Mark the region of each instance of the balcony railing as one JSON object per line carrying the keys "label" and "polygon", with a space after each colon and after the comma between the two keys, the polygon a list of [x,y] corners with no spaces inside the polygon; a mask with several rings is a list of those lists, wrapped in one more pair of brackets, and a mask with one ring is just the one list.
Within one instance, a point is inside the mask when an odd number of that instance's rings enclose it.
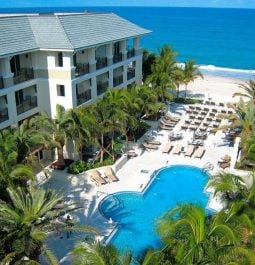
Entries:
{"label": "balcony railing", "polygon": [[113,86],[115,87],[123,83],[123,75],[119,75],[121,76],[113,77]]}
{"label": "balcony railing", "polygon": [[129,80],[135,77],[135,69],[133,68],[129,68],[127,72],[127,79]]}
{"label": "balcony railing", "polygon": [[76,66],[75,75],[78,76],[84,75],[88,73],[89,73],[89,63],[77,63]]}
{"label": "balcony railing", "polygon": [[18,115],[34,108],[37,107],[37,96],[26,96],[25,100],[19,105],[17,105],[17,113]]}
{"label": "balcony railing", "polygon": [[102,82],[99,81],[97,84],[97,95],[101,95],[102,94],[107,90],[108,86],[109,86],[108,81]]}
{"label": "balcony railing", "polygon": [[113,63],[117,63],[122,61],[122,53],[118,53],[120,54],[114,54],[113,57]]}
{"label": "balcony railing", "polygon": [[87,90],[79,94],[77,94],[77,105],[80,105],[87,101],[91,99],[91,89],[90,89],[88,90]]}
{"label": "balcony railing", "polygon": [[30,80],[34,78],[34,73],[33,68],[21,68],[20,70],[14,73],[14,77],[13,78],[14,84],[17,84],[25,81]]}
{"label": "balcony railing", "polygon": [[0,109],[0,123],[5,121],[9,119],[8,112],[8,108],[2,108],[4,109]]}
{"label": "balcony railing", "polygon": [[128,48],[127,54],[127,58],[130,58],[135,56],[135,49],[133,48],[129,49]]}
{"label": "balcony railing", "polygon": [[0,89],[4,88],[3,78],[0,76]]}
{"label": "balcony railing", "polygon": [[96,68],[97,70],[103,68],[107,66],[107,57],[99,57],[97,58],[96,59],[97,62],[96,63]]}

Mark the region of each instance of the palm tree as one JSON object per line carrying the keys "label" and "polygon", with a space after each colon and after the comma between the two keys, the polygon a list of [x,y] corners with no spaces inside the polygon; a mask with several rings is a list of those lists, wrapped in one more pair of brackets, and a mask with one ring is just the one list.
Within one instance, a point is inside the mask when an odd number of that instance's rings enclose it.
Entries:
{"label": "palm tree", "polygon": [[95,144],[99,147],[100,159],[100,163],[102,163],[104,158],[104,154],[105,152],[109,154],[111,157],[111,153],[107,150],[109,146],[105,147],[105,135],[111,132],[113,128],[112,125],[112,121],[109,116],[109,111],[107,101],[102,98],[101,98],[97,100],[95,104],[90,105],[87,109],[88,113],[94,117],[95,118],[95,122],[92,126],[93,133]]}
{"label": "palm tree", "polygon": [[152,73],[148,78],[146,82],[149,84],[151,84],[153,89],[155,90],[158,97],[158,101],[163,102],[167,100],[172,99],[172,97],[168,92],[168,88],[170,87],[174,89],[175,89],[175,72],[177,68],[176,61],[176,52],[172,50],[173,49],[169,46],[164,46],[160,52],[160,55],[156,57],[155,63],[152,66]]}
{"label": "palm tree", "polygon": [[70,133],[72,136],[72,138],[75,142],[75,147],[77,151],[81,154],[83,148],[90,145],[94,143],[93,138],[93,133],[92,128],[93,126],[96,122],[94,117],[87,112],[87,108],[82,106],[81,107],[75,108],[71,110],[70,111],[70,116],[72,120],[72,123],[70,129]]}
{"label": "palm tree", "polygon": [[182,68],[177,67],[174,73],[175,77],[174,77],[176,89],[177,90],[177,94],[176,95],[178,99],[179,97],[179,91],[180,93],[179,88],[182,83],[183,83],[184,77],[184,72]]}
{"label": "palm tree", "polygon": [[[56,225],[55,220],[64,212],[69,212],[78,209],[73,206],[69,207],[63,206],[61,208],[57,205],[62,204],[63,196],[51,190],[35,189],[31,187],[26,191],[20,188],[15,189],[11,188],[7,188],[11,202],[8,204],[0,200],[0,211],[1,241],[0,245],[5,254],[1,259],[8,260],[8,256],[10,259],[8,264],[13,264],[24,259],[31,261],[39,262],[39,255],[42,253],[46,255],[46,258],[54,264],[58,264],[55,258],[45,245],[45,241],[49,233],[56,231]],[[88,232],[94,232],[95,230],[85,226],[79,229]],[[67,225],[64,221],[62,224],[64,230]],[[72,228],[68,227],[69,231]]]}
{"label": "palm tree", "polygon": [[[203,208],[199,206],[189,205],[183,205],[177,207],[160,220],[158,230],[163,240],[166,244],[164,252],[175,260],[172,264],[226,264],[226,258],[224,255],[226,251],[232,254],[233,247],[235,246],[236,238],[233,230],[225,223],[221,223],[216,220],[212,220],[208,219]],[[214,256],[211,256],[212,252]],[[216,259],[219,262],[215,262]]]}
{"label": "palm tree", "polygon": [[143,80],[147,80],[145,79],[152,73],[151,71],[151,67],[152,65],[155,61],[156,55],[147,50],[144,50],[143,55],[143,67],[142,65],[143,72]]}
{"label": "palm tree", "polygon": [[199,77],[203,78],[203,76],[198,67],[197,65],[196,67],[195,61],[191,60],[187,60],[189,61],[186,61],[184,66],[183,73],[183,82],[185,85],[185,96],[186,98],[187,91],[187,87],[189,83],[194,81],[195,79]]}
{"label": "palm tree", "polygon": [[51,144],[55,147],[57,148],[58,160],[60,164],[64,164],[64,154],[63,156],[64,151],[63,150],[68,138],[72,138],[70,131],[71,131],[71,126],[73,122],[70,116],[70,112],[66,111],[64,107],[60,105],[56,105],[56,114],[55,118],[51,118],[47,113],[42,113],[39,115],[35,117],[35,121],[44,129],[52,135],[52,139]]}
{"label": "palm tree", "polygon": [[214,196],[219,195],[223,198],[223,200],[229,203],[230,203],[237,199],[241,192],[246,189],[246,185],[244,184],[244,180],[239,176],[224,172],[214,176],[214,177],[210,179],[207,186],[213,188],[214,192]]}
{"label": "palm tree", "polygon": [[243,84],[239,84],[239,87],[243,89],[245,91],[243,92],[238,92],[233,94],[233,97],[239,96],[248,98],[249,99],[253,102],[254,105],[255,103],[255,80],[251,80],[247,81],[247,82]]}
{"label": "palm tree", "polygon": [[86,242],[82,242],[76,245],[72,252],[73,261],[72,264],[75,265],[130,265],[132,261],[132,257],[131,253],[126,253],[123,255],[121,255],[117,248],[112,245],[103,245],[96,241],[91,241],[87,243]]}
{"label": "palm tree", "polygon": [[0,133],[0,195],[0,199],[8,200],[8,194],[6,191],[7,187],[14,187],[18,185],[23,187],[27,187],[27,180],[34,180],[34,173],[31,168],[27,165],[21,164],[17,164],[17,158],[18,156],[16,140],[13,134],[8,130],[1,130]]}
{"label": "palm tree", "polygon": [[21,163],[25,161],[33,150],[34,149],[38,147],[46,147],[50,139],[50,135],[45,131],[41,130],[38,127],[34,122],[34,121],[33,117],[32,119],[28,119],[23,121],[19,126],[12,129],[11,128],[11,132],[15,138],[16,145],[17,149],[17,163]]}
{"label": "palm tree", "polygon": [[112,155],[113,162],[115,159],[114,148],[115,132],[118,133],[125,134],[126,130],[127,115],[123,109],[123,105],[125,104],[125,100],[123,91],[122,90],[114,89],[108,89],[104,95],[103,99],[108,106],[107,111],[108,121],[110,124],[110,133],[109,135],[111,139],[111,144]]}

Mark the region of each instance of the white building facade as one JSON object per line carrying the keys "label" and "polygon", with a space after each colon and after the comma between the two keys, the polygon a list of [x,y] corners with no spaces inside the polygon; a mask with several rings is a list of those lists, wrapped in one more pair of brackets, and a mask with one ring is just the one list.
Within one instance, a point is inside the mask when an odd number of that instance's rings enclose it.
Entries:
{"label": "white building facade", "polygon": [[135,83],[140,84],[142,80],[142,49],[140,45],[140,37],[150,32],[139,27],[113,14],[105,13],[80,13],[78,14],[61,14],[10,16],[0,17],[0,129],[16,124],[21,121],[42,111],[46,111],[54,118],[57,104],[61,104],[67,109],[92,103],[105,92],[107,88],[114,88],[118,89],[126,87]]}

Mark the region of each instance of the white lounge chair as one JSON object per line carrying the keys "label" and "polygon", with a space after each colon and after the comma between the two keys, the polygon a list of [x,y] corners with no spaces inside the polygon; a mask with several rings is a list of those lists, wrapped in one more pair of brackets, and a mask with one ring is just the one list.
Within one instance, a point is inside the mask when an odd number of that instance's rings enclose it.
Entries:
{"label": "white lounge chair", "polygon": [[205,149],[201,146],[200,146],[195,150],[194,154],[194,158],[200,158],[201,159],[205,152]]}
{"label": "white lounge chair", "polygon": [[144,139],[147,144],[157,145],[161,145],[161,142],[153,139],[144,138],[146,139]]}
{"label": "white lounge chair", "polygon": [[97,170],[93,170],[95,171],[91,171],[90,174],[89,172],[91,181],[95,182],[96,184],[96,185],[100,186],[106,184],[107,182],[103,177],[102,178],[100,174]]}
{"label": "white lounge chair", "polygon": [[182,145],[178,144],[177,144],[173,152],[173,154],[175,154],[180,155],[180,154],[182,150]]}
{"label": "white lounge chair", "polygon": [[115,174],[112,168],[111,167],[107,167],[104,171],[106,177],[109,181],[110,182],[115,182],[119,181],[119,180]]}
{"label": "white lounge chair", "polygon": [[158,148],[158,146],[146,143],[144,143],[142,144],[145,149],[157,150]]}
{"label": "white lounge chair", "polygon": [[187,150],[185,154],[185,156],[187,156],[191,157],[195,149],[195,146],[193,145],[188,145]]}
{"label": "white lounge chair", "polygon": [[171,149],[172,151],[173,146],[171,142],[167,142],[162,151],[162,153],[168,153],[166,154],[170,153]]}

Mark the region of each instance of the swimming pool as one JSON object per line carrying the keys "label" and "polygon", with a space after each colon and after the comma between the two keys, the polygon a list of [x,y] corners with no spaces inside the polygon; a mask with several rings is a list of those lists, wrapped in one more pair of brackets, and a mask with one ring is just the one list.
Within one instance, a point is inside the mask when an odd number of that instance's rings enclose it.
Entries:
{"label": "swimming pool", "polygon": [[144,194],[141,193],[127,192],[116,193],[108,196],[100,202],[99,209],[105,217],[119,223],[119,228],[117,232],[113,237],[110,242],[116,246],[121,250],[130,250],[136,255],[140,254],[145,248],[152,247],[156,247],[160,246],[160,239],[155,230],[157,220],[166,210],[171,209],[180,204],[190,202],[188,203],[198,204],[206,207],[208,199],[208,194],[204,193],[204,188],[208,179],[208,174],[199,168],[190,166],[178,165],[161,169],[156,175],[154,180]]}

